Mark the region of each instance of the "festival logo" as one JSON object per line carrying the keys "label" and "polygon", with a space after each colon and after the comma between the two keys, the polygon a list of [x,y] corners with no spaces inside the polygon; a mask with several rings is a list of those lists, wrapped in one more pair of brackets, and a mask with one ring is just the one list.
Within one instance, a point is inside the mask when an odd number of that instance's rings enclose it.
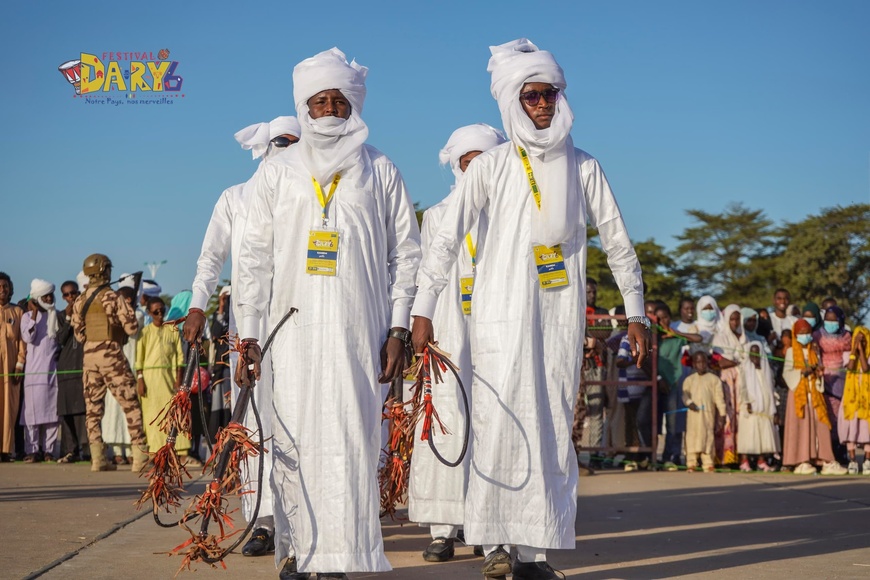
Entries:
{"label": "festival logo", "polygon": [[104,52],[99,55],[88,53],[81,53],[80,58],[66,61],[57,68],[74,90],[74,98],[83,98],[88,104],[173,104],[176,100],[185,96],[182,92],[183,78],[178,73],[179,61],[169,60],[170,51],[164,48],[157,51],[156,59],[153,52]]}

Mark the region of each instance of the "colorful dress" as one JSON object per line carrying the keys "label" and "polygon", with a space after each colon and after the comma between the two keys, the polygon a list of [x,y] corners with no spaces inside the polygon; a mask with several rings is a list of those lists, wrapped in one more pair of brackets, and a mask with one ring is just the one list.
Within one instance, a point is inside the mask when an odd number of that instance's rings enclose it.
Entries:
{"label": "colorful dress", "polygon": [[[839,439],[843,442],[862,444],[870,443],[870,373],[863,372],[859,360],[854,371],[847,371],[842,400],[837,419]],[[865,345],[870,345],[870,330],[864,327],[857,327],[854,332],[852,343],[862,333],[865,337]]]}
{"label": "colorful dress", "polygon": [[[140,397],[145,432],[150,452],[156,452],[166,443],[167,435],[159,429],[157,418],[175,394],[175,381],[178,368],[184,363],[179,330],[173,325],[164,324],[158,327],[150,323],[143,329],[137,345],[136,371],[142,371],[146,388],[146,395]],[[180,451],[190,450],[189,438],[179,434],[176,441],[176,449]]]}

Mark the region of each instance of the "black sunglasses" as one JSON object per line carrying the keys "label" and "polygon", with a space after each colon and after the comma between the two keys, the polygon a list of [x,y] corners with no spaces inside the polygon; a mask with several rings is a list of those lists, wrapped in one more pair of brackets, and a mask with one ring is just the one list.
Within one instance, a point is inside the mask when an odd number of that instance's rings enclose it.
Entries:
{"label": "black sunglasses", "polygon": [[271,140],[271,143],[276,147],[281,148],[285,148],[294,143],[296,143],[289,138],[284,136],[279,136]]}
{"label": "black sunglasses", "polygon": [[547,103],[555,103],[559,97],[560,89],[556,88],[549,88],[542,91],[538,91],[534,90],[523,93],[520,94],[520,99],[524,101],[527,106],[534,106],[538,104],[542,96]]}
{"label": "black sunglasses", "polygon": [[163,316],[166,312],[166,310],[164,309],[161,309],[153,311],[150,312],[152,316]]}
{"label": "black sunglasses", "polygon": [[67,297],[77,295],[81,294],[80,293],[79,291],[69,291],[71,292],[66,292],[62,293],[62,297]]}

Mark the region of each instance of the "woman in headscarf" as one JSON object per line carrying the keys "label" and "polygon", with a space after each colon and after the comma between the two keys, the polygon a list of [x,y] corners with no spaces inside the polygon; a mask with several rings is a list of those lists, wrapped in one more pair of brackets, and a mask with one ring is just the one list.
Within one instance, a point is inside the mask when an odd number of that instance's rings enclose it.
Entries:
{"label": "woman in headscarf", "polygon": [[761,343],[764,353],[770,356],[771,352],[768,343],[764,336],[758,332],[760,318],[757,311],[751,308],[744,307],[740,309],[741,317],[741,323],[747,343],[753,342],[757,342]]}
{"label": "woman in headscarf", "polygon": [[[713,338],[718,328],[719,321],[721,317],[721,312],[715,299],[709,295],[704,295],[698,300],[696,305],[697,321],[696,323],[698,331],[702,338],[701,344],[708,355],[712,353],[712,346]],[[700,350],[696,347],[693,352]]]}
{"label": "woman in headscarf", "polygon": [[714,358],[718,363],[723,384],[726,406],[725,424],[722,432],[717,434],[717,454],[721,465],[729,465],[738,463],[736,436],[738,428],[738,420],[740,385],[741,381],[740,366],[746,355],[746,338],[743,333],[740,307],[734,303],[725,308],[719,321],[713,340],[713,350]]}
{"label": "woman in headscarf", "polygon": [[870,330],[862,326],[857,326],[853,332],[852,345],[846,368],[846,378],[843,397],[838,416],[838,430],[840,441],[846,444],[849,457],[848,473],[858,474],[858,465],[855,454],[857,444],[864,447],[864,460],[861,472],[865,475],[870,475]]}
{"label": "woman in headscarf", "polygon": [[[852,345],[852,334],[846,329],[844,311],[838,306],[830,306],[825,312],[822,327],[818,334],[817,343],[821,352],[821,362],[824,369],[824,390],[826,403],[830,417],[838,417],[845,384],[845,368],[844,357],[847,357]],[[832,443],[835,454],[841,461],[845,460],[844,451],[840,444],[839,436],[837,430],[832,429]]]}
{"label": "woman in headscarf", "polygon": [[823,318],[819,306],[814,302],[810,301],[803,306],[802,313],[802,318],[810,324],[815,341],[817,341],[823,325]]}
{"label": "woman in headscarf", "polygon": [[767,341],[753,340],[747,344],[749,350],[740,367],[741,375],[740,407],[739,412],[740,427],[737,433],[737,444],[741,457],[740,470],[746,472],[751,471],[750,456],[755,457],[757,470],[770,471],[771,467],[767,463],[765,456],[780,452],[779,436],[774,424],[776,411],[774,399],[774,376],[764,349]]}
{"label": "woman in headscarf", "polygon": [[793,325],[793,344],[785,352],[783,377],[789,389],[783,447],[783,466],[794,466],[794,473],[800,475],[811,475],[817,473],[817,467],[821,466],[823,475],[843,475],[848,471],[835,461],[831,441],[831,420],[824,400],[821,363],[818,348],[812,342],[812,327],[802,318]]}

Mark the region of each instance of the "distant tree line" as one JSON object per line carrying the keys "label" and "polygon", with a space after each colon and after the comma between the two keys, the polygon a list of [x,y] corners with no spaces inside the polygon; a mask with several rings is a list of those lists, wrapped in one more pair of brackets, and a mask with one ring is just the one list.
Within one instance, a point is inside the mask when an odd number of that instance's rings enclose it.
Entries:
{"label": "distant tree line", "polygon": [[[685,211],[695,222],[676,238],[679,243],[673,252],[668,252],[653,239],[634,243],[646,286],[646,297],[664,300],[674,309],[683,295],[695,299],[706,294],[714,296],[721,307],[731,303],[757,308],[772,304],[773,291],[781,286],[790,290],[793,303],[801,305],[807,301],[819,303],[826,297],[834,297],[852,322],[864,320],[870,312],[870,204],[855,204],[823,209],[799,222],[776,225],[760,210],[749,209],[741,203],[730,204],[721,214],[695,209]],[[599,281],[598,303],[608,307],[622,302],[594,230],[590,232],[587,275]]]}

